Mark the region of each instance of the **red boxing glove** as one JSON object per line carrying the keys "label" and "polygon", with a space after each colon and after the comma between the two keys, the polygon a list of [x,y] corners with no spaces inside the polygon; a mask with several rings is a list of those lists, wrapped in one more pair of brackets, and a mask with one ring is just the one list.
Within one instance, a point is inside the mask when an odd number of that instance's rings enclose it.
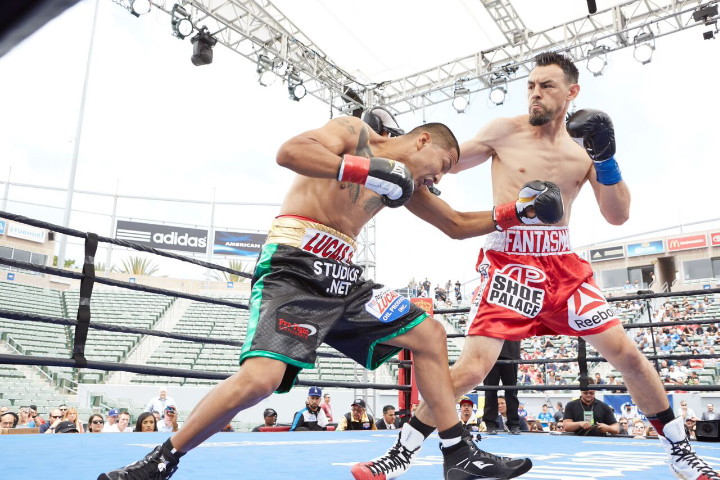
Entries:
{"label": "red boxing glove", "polygon": [[414,182],[410,170],[401,162],[378,157],[367,158],[346,154],[341,163],[338,174],[338,180],[359,184],[379,194],[384,205],[395,208],[405,205],[414,192]]}
{"label": "red boxing glove", "polygon": [[518,200],[494,207],[493,212],[493,218],[496,224],[496,228],[501,231],[513,226],[524,225],[555,224],[563,218],[564,212],[562,198],[559,188],[553,183],[535,180],[524,185],[519,194]]}
{"label": "red boxing glove", "polygon": [[370,159],[354,155],[347,154],[343,156],[338,175],[338,180],[365,185],[368,176],[370,165]]}

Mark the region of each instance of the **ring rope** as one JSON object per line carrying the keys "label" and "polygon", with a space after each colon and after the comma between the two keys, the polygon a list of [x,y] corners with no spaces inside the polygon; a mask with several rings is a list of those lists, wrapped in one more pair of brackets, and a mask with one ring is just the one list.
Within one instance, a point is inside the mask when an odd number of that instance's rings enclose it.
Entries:
{"label": "ring rope", "polygon": [[[160,250],[134,242],[101,236],[97,235],[98,241],[126,247],[190,263],[212,269],[218,270],[248,278],[252,278],[252,274],[235,270],[230,268],[202,261],[176,254]],[[0,217],[26,224],[80,238],[87,238],[88,233],[77,230],[30,218],[21,215],[0,211]]]}
{"label": "ring rope", "polygon": [[[153,367],[142,365],[88,360],[87,365],[83,368],[106,371],[122,371],[143,374],[155,374],[173,377],[180,377],[217,380],[223,380],[231,376],[235,373],[222,373],[199,370],[181,369],[162,367]],[[57,357],[52,357],[6,354],[0,354],[0,364],[14,364],[36,366],[76,367],[75,360]],[[306,380],[298,379],[295,383],[296,385],[330,387],[334,386],[355,389],[363,389],[370,388],[380,390],[409,390],[412,386],[401,386],[393,384],[382,384],[347,382],[331,382],[319,380]]]}
{"label": "ring rope", "polygon": [[[248,309],[248,305],[241,304],[217,298],[196,295],[149,286],[115,280],[104,277],[95,277],[94,281],[98,283],[139,291],[192,300],[244,309]],[[0,257],[0,264],[7,265],[12,267],[60,276],[73,279],[82,280],[83,274],[53,267],[38,265]]]}

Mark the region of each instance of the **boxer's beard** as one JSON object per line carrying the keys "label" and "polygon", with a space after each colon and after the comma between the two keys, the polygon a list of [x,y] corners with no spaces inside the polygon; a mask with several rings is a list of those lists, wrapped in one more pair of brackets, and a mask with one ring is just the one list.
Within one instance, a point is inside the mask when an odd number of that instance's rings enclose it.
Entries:
{"label": "boxer's beard", "polygon": [[541,106],[542,110],[539,112],[531,110],[529,117],[529,123],[533,126],[541,126],[547,124],[552,118],[552,112],[548,110]]}

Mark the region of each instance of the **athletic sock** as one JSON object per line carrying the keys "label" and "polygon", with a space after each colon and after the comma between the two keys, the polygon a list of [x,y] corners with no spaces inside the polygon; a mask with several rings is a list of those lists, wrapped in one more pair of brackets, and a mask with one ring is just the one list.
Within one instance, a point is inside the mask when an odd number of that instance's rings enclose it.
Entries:
{"label": "athletic sock", "polygon": [[441,440],[442,447],[446,449],[452,446],[460,443],[462,434],[464,433],[464,428],[460,422],[459,422],[452,427],[446,430],[439,432],[439,436]]}
{"label": "athletic sock", "polygon": [[186,452],[181,452],[175,449],[171,442],[171,438],[168,438],[163,444],[163,448],[164,448],[171,452],[176,458],[178,460],[183,456],[184,456]]}
{"label": "athletic sock", "polygon": [[422,422],[416,417],[412,417],[408,423],[410,427],[414,428],[416,430],[423,435],[424,438],[428,438],[430,434],[432,434],[435,429],[435,427],[427,425]]}
{"label": "athletic sock", "polygon": [[656,430],[658,434],[664,436],[663,427],[667,424],[673,421],[676,417],[672,409],[670,407],[666,410],[658,413],[654,415],[647,415],[648,420],[653,426]]}
{"label": "athletic sock", "polygon": [[399,439],[400,444],[411,451],[415,451],[422,446],[422,444],[427,437],[435,430],[435,428],[425,424],[417,419],[416,417],[412,417],[410,421],[403,426],[400,432]]}

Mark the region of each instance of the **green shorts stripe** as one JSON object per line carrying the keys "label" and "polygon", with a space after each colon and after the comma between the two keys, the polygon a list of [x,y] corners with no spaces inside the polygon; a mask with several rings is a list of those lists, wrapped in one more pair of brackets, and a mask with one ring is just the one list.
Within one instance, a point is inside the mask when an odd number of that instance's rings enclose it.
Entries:
{"label": "green shorts stripe", "polygon": [[411,322],[400,329],[384,337],[375,340],[370,346],[367,358],[366,368],[370,370],[375,370],[389,359],[396,355],[402,348],[398,347],[388,354],[383,357],[374,360],[374,353],[376,345],[382,343],[406,333],[426,319],[429,315],[427,313],[423,313]]}

